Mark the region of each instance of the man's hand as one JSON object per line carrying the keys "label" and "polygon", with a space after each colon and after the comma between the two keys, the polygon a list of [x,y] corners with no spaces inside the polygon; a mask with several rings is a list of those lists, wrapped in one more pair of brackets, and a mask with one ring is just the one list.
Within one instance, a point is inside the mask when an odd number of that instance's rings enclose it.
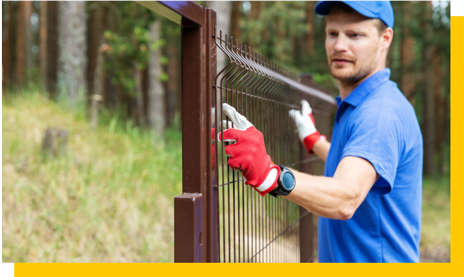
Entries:
{"label": "man's hand", "polygon": [[242,172],[243,176],[246,180],[246,184],[250,185],[263,196],[277,187],[277,180],[280,173],[280,168],[272,162],[270,157],[266,152],[264,140],[262,133],[255,128],[244,116],[240,114],[230,105],[223,103],[223,112],[228,116],[235,126],[235,128],[230,128],[219,134],[219,140],[220,140],[234,143],[225,147],[225,154],[229,156],[228,163],[231,168],[236,169]]}
{"label": "man's hand", "polygon": [[318,140],[326,140],[326,136],[320,135],[315,126],[315,122],[312,114],[312,110],[309,104],[305,99],[300,102],[302,107],[301,112],[297,110],[290,110],[289,113],[290,116],[295,122],[300,140],[305,146],[310,154],[313,154],[312,149],[315,144]]}

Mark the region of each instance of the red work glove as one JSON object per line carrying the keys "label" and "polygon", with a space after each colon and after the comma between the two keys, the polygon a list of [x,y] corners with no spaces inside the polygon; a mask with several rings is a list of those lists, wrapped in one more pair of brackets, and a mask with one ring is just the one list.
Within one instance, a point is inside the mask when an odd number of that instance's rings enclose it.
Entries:
{"label": "red work glove", "polygon": [[312,113],[312,110],[309,104],[305,99],[300,102],[302,107],[301,112],[297,110],[290,110],[289,113],[290,116],[295,122],[300,140],[303,143],[310,154],[313,154],[312,149],[315,143],[319,140],[326,140],[326,136],[322,135],[316,130],[315,123]]}
{"label": "red work glove", "polygon": [[235,143],[225,147],[225,154],[229,156],[228,163],[231,168],[241,171],[243,176],[246,180],[246,184],[251,186],[259,193],[264,196],[277,187],[277,180],[280,174],[280,167],[272,162],[270,157],[266,152],[264,140],[262,133],[255,128],[244,116],[240,114],[230,105],[223,103],[223,111],[230,119],[234,124],[236,128],[230,128],[219,134],[219,140],[233,142]]}

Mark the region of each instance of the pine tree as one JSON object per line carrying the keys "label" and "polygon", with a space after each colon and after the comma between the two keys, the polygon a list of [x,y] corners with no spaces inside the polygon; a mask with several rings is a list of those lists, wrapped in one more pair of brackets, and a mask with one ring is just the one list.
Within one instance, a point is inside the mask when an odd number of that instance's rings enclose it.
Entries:
{"label": "pine tree", "polygon": [[315,12],[314,10],[315,6],[315,2],[313,1],[307,1],[306,4],[306,22],[307,26],[306,39],[306,54],[309,56],[313,55],[314,51],[314,20]]}
{"label": "pine tree", "polygon": [[403,19],[402,33],[401,50],[401,63],[403,68],[402,72],[401,85],[401,90],[406,97],[411,103],[413,106],[415,103],[415,91],[416,85],[414,75],[414,70],[415,52],[414,45],[415,47],[414,37],[412,36],[411,29],[413,13],[413,2],[409,1],[404,3],[402,11]]}
{"label": "pine tree", "polygon": [[16,43],[16,49],[17,53],[16,58],[16,74],[15,78],[17,85],[22,86],[27,84],[29,75],[32,65],[32,58],[31,47],[32,37],[30,25],[30,19],[32,12],[32,1],[22,1],[18,3],[18,15],[17,20]]}
{"label": "pine tree", "polygon": [[[435,146],[436,130],[435,126],[436,122],[435,120],[434,95],[434,83],[433,69],[430,65],[432,61],[433,49],[433,45],[431,45],[432,33],[432,26],[426,22],[423,23],[426,32],[425,37],[425,41],[422,53],[423,65],[422,73],[424,77],[424,88],[422,92],[423,108],[422,106],[423,116],[422,131],[424,147],[424,164],[423,169],[424,175],[432,175],[436,172],[435,153]],[[432,5],[431,1],[425,1],[421,3],[425,21],[432,18]]]}
{"label": "pine tree", "polygon": [[71,2],[58,2],[58,35],[59,53],[58,76],[58,88],[60,95],[66,102],[72,106],[76,106],[78,102],[83,101],[86,90],[86,77],[85,72],[87,64],[87,35],[85,2],[69,1]]}
{"label": "pine tree", "polygon": [[160,78],[162,74],[161,61],[161,51],[159,41],[160,41],[161,21],[158,20],[149,25],[150,41],[151,48],[150,51],[149,76],[149,81],[148,96],[149,100],[148,109],[149,126],[159,135],[160,135],[164,132],[165,124],[165,95],[164,87],[161,82]]}
{"label": "pine tree", "polygon": [[39,51],[40,55],[39,60],[39,65],[41,81],[42,85],[42,89],[45,93],[48,92],[49,83],[48,80],[48,56],[47,58],[48,50],[48,7],[49,1],[41,1],[39,20]]}
{"label": "pine tree", "polygon": [[230,23],[231,28],[231,32],[230,33],[233,37],[238,39],[239,41],[241,37],[240,18],[241,20],[241,9],[242,1],[234,1],[232,5],[231,24]]}
{"label": "pine tree", "polygon": [[58,65],[59,52],[58,49],[58,2],[50,1],[47,4],[47,35],[47,42],[46,55],[47,65],[46,88],[49,93],[51,98],[55,100],[57,99],[56,90],[57,83]]}

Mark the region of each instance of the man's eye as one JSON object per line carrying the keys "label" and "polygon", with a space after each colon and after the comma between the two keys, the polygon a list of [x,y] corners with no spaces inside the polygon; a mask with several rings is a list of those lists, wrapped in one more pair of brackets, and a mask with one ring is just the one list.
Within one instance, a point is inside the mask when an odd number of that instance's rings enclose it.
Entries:
{"label": "man's eye", "polygon": [[350,37],[354,38],[358,38],[361,36],[358,34],[351,34]]}
{"label": "man's eye", "polygon": [[333,32],[329,32],[329,36],[333,37],[338,35],[336,34],[338,33]]}

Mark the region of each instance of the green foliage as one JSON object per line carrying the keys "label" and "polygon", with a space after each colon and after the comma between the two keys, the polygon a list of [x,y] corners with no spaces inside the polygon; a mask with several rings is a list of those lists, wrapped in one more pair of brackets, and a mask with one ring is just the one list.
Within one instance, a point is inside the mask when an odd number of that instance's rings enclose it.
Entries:
{"label": "green foliage", "polygon": [[[149,25],[157,19],[154,13],[146,8],[134,2],[121,1],[113,3],[121,14],[121,18],[115,31],[111,30],[105,30],[104,35],[106,45],[105,54],[113,62],[104,64],[107,71],[114,71],[115,75],[112,83],[122,86],[126,92],[130,94],[134,91],[135,83],[133,72],[134,68],[142,70],[148,66],[150,51],[158,50],[166,45],[166,41],[163,39],[158,40],[150,45]],[[167,81],[168,77],[165,73],[161,73],[160,80]],[[167,63],[167,58],[163,56],[161,63]]]}
{"label": "green foliage", "polygon": [[[292,54],[293,52],[294,39],[301,38],[308,27],[305,21],[305,2],[299,1],[277,1],[275,2],[262,2],[262,7],[257,18],[244,17],[240,23],[243,33],[242,40],[250,45],[253,45],[256,50],[265,56],[275,61],[289,66],[293,66]],[[258,2],[252,2],[251,5],[258,5]]]}
{"label": "green foliage", "polygon": [[108,49],[106,52],[107,56],[114,59],[114,65],[106,64],[106,70],[113,69],[115,72],[115,77],[113,81],[116,84],[120,84],[129,92],[134,90],[135,84],[133,76],[133,66],[140,70],[145,68],[147,65],[149,57],[149,51],[147,51],[147,47],[149,38],[147,30],[139,27],[135,27],[132,33],[132,41],[129,41],[127,37],[111,31],[107,29],[104,34],[105,39],[108,45]]}

